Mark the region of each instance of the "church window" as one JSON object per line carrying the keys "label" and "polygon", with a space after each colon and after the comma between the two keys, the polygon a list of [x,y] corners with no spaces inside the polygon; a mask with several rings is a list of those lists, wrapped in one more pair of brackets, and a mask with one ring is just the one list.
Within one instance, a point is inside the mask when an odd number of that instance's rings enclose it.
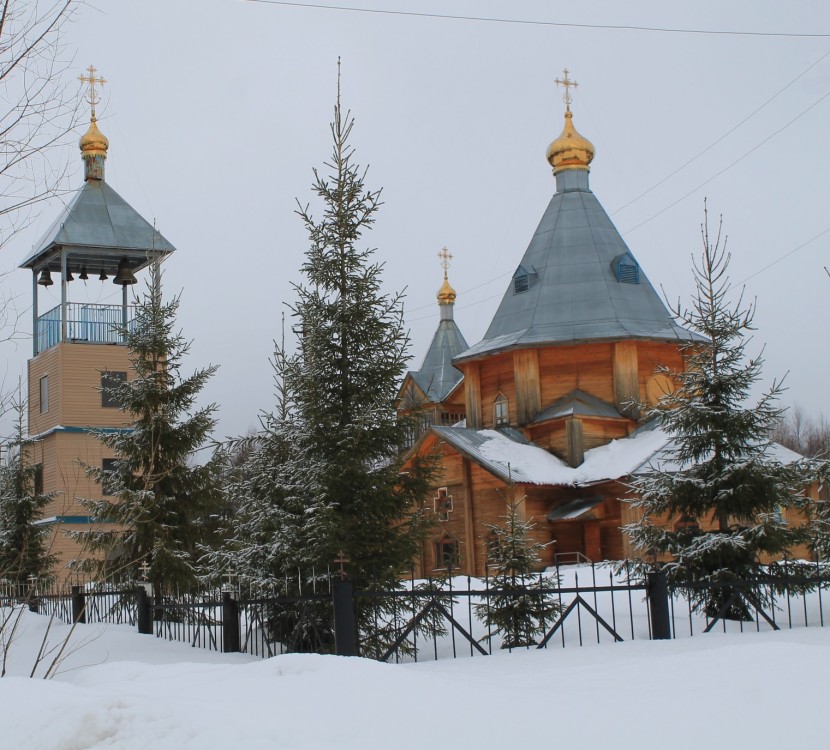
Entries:
{"label": "church window", "polygon": [[688,515],[682,515],[674,525],[674,531],[685,531],[691,533],[698,533],[700,529],[699,523],[696,518]]}
{"label": "church window", "polygon": [[34,465],[33,470],[33,487],[35,495],[41,495],[44,493],[43,472],[43,465],[39,463]]}
{"label": "church window", "polygon": [[445,412],[441,412],[441,425],[446,426],[452,426],[465,419],[465,413]]}
{"label": "church window", "polygon": [[40,378],[39,385],[40,413],[46,413],[49,409],[48,374]]}
{"label": "church window", "polygon": [[101,406],[107,408],[119,408],[120,404],[111,391],[126,381],[128,374],[124,371],[105,371],[101,373],[100,389],[101,387]]}
{"label": "church window", "polygon": [[497,397],[494,403],[494,423],[495,427],[506,426],[509,424],[508,407],[508,401],[504,394],[500,392]]}
{"label": "church window", "polygon": [[460,565],[460,556],[458,540],[451,537],[445,533],[435,544],[435,569],[448,571],[457,570]]}
{"label": "church window", "polygon": [[488,535],[485,540],[487,551],[487,564],[488,568],[498,568],[501,560],[501,544],[498,535],[492,530]]}

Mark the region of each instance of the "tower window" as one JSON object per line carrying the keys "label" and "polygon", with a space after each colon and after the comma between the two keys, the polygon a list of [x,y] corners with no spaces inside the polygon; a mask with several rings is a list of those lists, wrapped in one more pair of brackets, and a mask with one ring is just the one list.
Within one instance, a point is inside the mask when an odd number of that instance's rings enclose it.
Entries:
{"label": "tower window", "polygon": [[115,494],[114,487],[114,475],[116,471],[116,466],[118,459],[112,458],[104,458],[102,461],[102,469],[103,473],[101,485],[102,487],[102,494],[105,496],[111,496]]}
{"label": "tower window", "polygon": [[49,409],[48,375],[47,375],[40,378],[39,385],[40,413],[46,413]]}
{"label": "tower window", "polygon": [[504,394],[500,392],[497,397],[494,403],[494,424],[496,427],[503,426],[507,426],[509,423],[509,416],[508,401]]}
{"label": "tower window", "polygon": [[117,400],[113,391],[115,389],[126,381],[128,374],[124,371],[105,371],[101,373],[100,389],[101,391],[101,406],[105,408],[119,408],[121,405]]}

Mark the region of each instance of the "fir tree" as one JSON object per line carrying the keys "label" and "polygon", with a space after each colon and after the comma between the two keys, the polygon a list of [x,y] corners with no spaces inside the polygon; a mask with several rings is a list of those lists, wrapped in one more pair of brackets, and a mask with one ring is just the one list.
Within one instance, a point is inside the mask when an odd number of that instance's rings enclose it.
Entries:
{"label": "fir tree", "polygon": [[[671,374],[677,387],[648,412],[672,439],[666,463],[654,466],[633,481],[632,489],[638,498],[632,505],[642,511],[641,520],[625,528],[636,548],[648,554],[669,558],[665,566],[670,583],[682,590],[711,617],[747,619],[757,598],[749,589],[729,586],[729,581],[756,579],[760,559],[777,559],[806,538],[803,525],[788,525],[781,516],[784,509],[805,509],[804,490],[811,480],[806,464],[782,464],[772,455],[769,436],[783,414],[776,402],[783,388],[777,381],[754,403],[748,403],[750,389],[760,379],[763,357],[746,358],[747,333],[753,329],[754,305],[746,305],[741,297],[730,303],[731,288],[727,273],[730,257],[721,238],[721,224],[712,243],[705,214],[701,230],[703,246],[701,256],[694,264],[695,291],[690,309],[674,309],[676,319],[700,338],[684,346],[685,370]],[[701,583],[715,585],[708,589],[683,587]]]}
{"label": "fir tree", "polygon": [[476,615],[488,628],[487,640],[500,634],[502,638],[502,649],[534,646],[552,625],[562,608],[553,595],[543,591],[555,581],[534,572],[541,561],[541,552],[547,545],[533,540],[535,523],[521,519],[520,501],[509,503],[502,524],[483,524],[489,531],[486,541],[489,549],[489,564],[495,572],[487,587],[497,592],[489,595],[486,602],[475,606]]}
{"label": "fir tree", "polygon": [[106,552],[105,572],[125,578],[136,578],[142,565],[149,565],[149,576],[158,595],[196,583],[195,558],[197,547],[212,531],[220,501],[216,464],[192,465],[194,452],[204,447],[215,425],[213,405],[193,410],[197,396],[217,368],[213,365],[184,378],[179,371],[189,346],[175,326],[179,299],[163,301],[160,262],[150,264],[147,289],[137,305],[133,325],[121,331],[129,352],[134,376],[121,383],[107,386],[108,393],[131,418],[128,429],[98,434],[99,440],[118,457],[113,472],[87,466],[87,473],[108,489],[109,498],[82,501],[95,519],[117,525],[113,530],[78,533],[78,538],[86,542],[92,552]]}
{"label": "fir tree", "polygon": [[[316,220],[307,205],[297,210],[309,233],[310,245],[302,271],[307,281],[295,286],[298,300],[291,309],[299,339],[296,352],[288,354],[283,340],[274,359],[277,388],[277,409],[263,417],[261,433],[247,440],[243,451],[248,456],[228,490],[240,499],[223,549],[206,555],[206,567],[235,573],[249,591],[291,594],[324,574],[344,555],[349,576],[358,588],[394,588],[419,551],[423,535],[422,515],[416,511],[429,486],[430,468],[427,461],[402,474],[402,452],[411,425],[397,416],[394,405],[407,359],[408,338],[403,326],[402,295],[381,292],[381,265],[373,261],[373,251],[359,246],[364,232],[373,226],[381,194],[364,186],[365,171],[358,167],[348,140],[354,123],[350,115],[341,112],[338,74],[338,95],[331,129],[334,145],[327,178],[315,170],[313,189],[323,206],[322,218]],[[321,610],[281,611],[271,619],[271,634],[291,650],[324,649],[333,645],[330,605]],[[376,653],[382,646],[363,638],[363,653]],[[376,615],[359,606],[358,627]]]}
{"label": "fir tree", "polygon": [[372,227],[381,202],[380,192],[365,187],[365,172],[355,163],[353,149],[347,144],[354,124],[351,114],[341,112],[338,72],[338,93],[331,130],[334,144],[326,178],[315,170],[313,190],[323,205],[322,218],[314,219],[307,205],[298,211],[310,236],[310,247],[302,270],[307,282],[296,286],[298,300],[293,309],[301,337],[299,351],[285,363],[285,387],[290,397],[297,449],[304,465],[313,467],[314,474],[305,499],[305,517],[315,519],[313,535],[305,547],[319,568],[327,565],[342,553],[349,561],[348,572],[357,586],[395,586],[402,572],[408,570],[423,540],[419,514],[414,511],[428,489],[429,471],[422,463],[403,475],[400,470],[409,424],[396,415],[394,404],[408,357],[408,336],[403,325],[402,294],[387,295],[381,291],[381,265],[373,260],[373,251],[359,246],[363,233]]}
{"label": "fir tree", "polygon": [[17,415],[14,437],[5,447],[7,451],[6,461],[0,465],[0,579],[24,585],[32,577],[42,579],[49,578],[57,561],[56,557],[51,554],[48,541],[49,527],[35,524],[42,517],[44,509],[54,497],[54,493],[43,493],[38,484],[41,467],[32,460],[36,441],[24,437],[23,418],[24,405],[19,401],[11,404]]}

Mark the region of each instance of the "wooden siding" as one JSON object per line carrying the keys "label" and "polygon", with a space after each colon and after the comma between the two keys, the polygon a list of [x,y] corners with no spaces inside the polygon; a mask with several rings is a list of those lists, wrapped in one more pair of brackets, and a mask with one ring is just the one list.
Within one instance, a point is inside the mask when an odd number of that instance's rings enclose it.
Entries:
{"label": "wooden siding", "polygon": [[548,347],[539,351],[541,395],[542,408],[545,408],[557,399],[578,388],[587,392],[606,402],[614,403],[612,343],[600,343],[575,346]]}
{"label": "wooden siding", "polygon": [[[127,423],[127,416],[117,408],[101,407],[101,371],[111,370],[132,373],[126,347],[118,345],[72,344],[64,343],[50,349],[29,361],[28,371],[29,401],[29,434],[40,434],[58,425],[69,426],[120,427]],[[42,376],[49,376],[49,409],[47,413],[40,414],[39,383]]]}
{"label": "wooden siding", "polygon": [[471,362],[464,365],[464,386],[466,410],[466,426],[472,428],[477,428],[482,426],[482,418],[480,374],[479,362]]}
{"label": "wooden siding", "polygon": [[494,425],[494,404],[500,392],[508,401],[508,422],[513,425],[517,423],[516,400],[516,393],[514,377],[513,354],[508,353],[493,357],[480,363],[480,399],[482,414],[482,426],[491,429]]}
{"label": "wooden siding", "polygon": [[620,341],[613,344],[613,371],[615,398],[615,403],[620,413],[633,418],[637,418],[639,414],[639,405],[642,401],[640,393],[638,375],[638,360],[637,341]]}
{"label": "wooden siding", "polygon": [[665,342],[638,342],[638,384],[641,402],[646,402],[646,384],[658,368],[665,367],[672,372],[681,372],[685,366],[683,357],[677,344]]}
{"label": "wooden siding", "polygon": [[519,425],[527,424],[541,412],[541,395],[539,375],[539,361],[538,350],[530,349],[513,352],[513,363],[516,398],[516,418]]}

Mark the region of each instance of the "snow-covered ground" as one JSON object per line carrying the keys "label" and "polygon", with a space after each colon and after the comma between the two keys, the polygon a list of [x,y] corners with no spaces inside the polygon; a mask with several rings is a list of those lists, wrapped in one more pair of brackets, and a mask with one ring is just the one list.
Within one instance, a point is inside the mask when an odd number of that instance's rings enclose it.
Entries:
{"label": "snow-covered ground", "polygon": [[[77,625],[54,680],[28,679],[49,620],[27,613],[21,630],[8,650],[8,675],[0,681],[0,747],[52,750],[97,748],[302,749],[350,750],[426,748],[439,744],[481,750],[512,747],[621,748],[668,747],[673,749],[822,747],[827,740],[826,705],[830,666],[830,628],[809,627],[777,632],[717,633],[664,642],[635,641],[590,648],[554,648],[393,666],[354,658],[289,654],[264,661],[241,655],[224,655],[139,635],[130,626]],[[51,647],[62,643],[70,627],[54,623],[48,637]],[[55,656],[43,659],[40,675]]]}

